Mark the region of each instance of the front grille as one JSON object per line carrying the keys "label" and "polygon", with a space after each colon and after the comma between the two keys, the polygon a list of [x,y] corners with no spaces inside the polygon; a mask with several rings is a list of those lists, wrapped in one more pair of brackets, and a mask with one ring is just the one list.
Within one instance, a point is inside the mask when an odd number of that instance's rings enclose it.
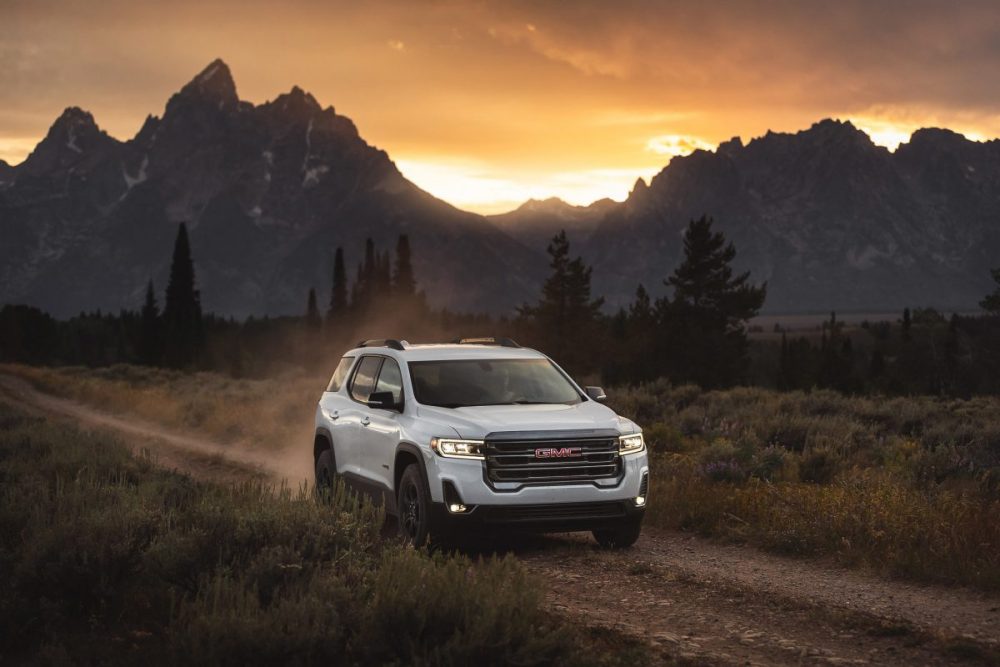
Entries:
{"label": "front grille", "polygon": [[589,503],[572,503],[537,505],[485,506],[480,508],[485,515],[484,519],[488,523],[545,522],[572,519],[612,518],[625,516],[625,508],[622,502],[593,502]]}
{"label": "front grille", "polygon": [[[618,452],[618,439],[613,437],[594,438],[530,439],[521,440],[487,439],[484,446],[487,480],[493,483],[559,483],[582,482],[620,477],[621,469],[621,458]],[[536,449],[579,449],[579,455],[563,458],[536,458]]]}

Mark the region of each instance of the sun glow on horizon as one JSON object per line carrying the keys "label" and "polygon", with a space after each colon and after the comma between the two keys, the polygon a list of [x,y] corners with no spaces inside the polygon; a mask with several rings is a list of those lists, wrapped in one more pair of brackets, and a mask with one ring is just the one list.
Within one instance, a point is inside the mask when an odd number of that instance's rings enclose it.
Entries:
{"label": "sun glow on horizon", "polygon": [[945,127],[964,136],[967,140],[980,142],[986,140],[986,136],[976,131],[937,122],[933,119],[920,122],[909,120],[902,121],[876,117],[866,117],[862,116],[849,118],[850,122],[868,135],[874,144],[885,147],[891,152],[895,152],[901,144],[908,143],[913,133],[922,128],[937,127]]}
{"label": "sun glow on horizon", "polygon": [[461,209],[487,215],[507,212],[515,209],[531,199],[541,200],[556,197],[572,205],[586,206],[605,197],[623,202],[639,177],[648,182],[662,167],[601,168],[545,173],[498,168],[486,163],[470,160],[420,158],[395,160],[404,176],[429,193]]}

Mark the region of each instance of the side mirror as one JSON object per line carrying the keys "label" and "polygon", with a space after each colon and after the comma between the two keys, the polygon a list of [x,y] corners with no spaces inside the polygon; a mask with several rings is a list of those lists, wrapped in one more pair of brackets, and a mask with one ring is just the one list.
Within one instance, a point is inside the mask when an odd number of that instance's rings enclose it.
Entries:
{"label": "side mirror", "polygon": [[371,394],[367,402],[368,407],[373,408],[400,411],[400,406],[395,400],[392,392],[384,391],[386,392],[375,392]]}
{"label": "side mirror", "polygon": [[595,386],[585,386],[585,391],[588,397],[595,401],[600,402],[606,401],[607,397],[604,391],[601,387]]}

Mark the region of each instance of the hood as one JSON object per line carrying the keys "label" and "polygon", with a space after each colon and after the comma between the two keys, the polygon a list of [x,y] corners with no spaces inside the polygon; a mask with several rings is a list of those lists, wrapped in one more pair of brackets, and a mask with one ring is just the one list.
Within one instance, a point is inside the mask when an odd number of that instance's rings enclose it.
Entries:
{"label": "hood", "polygon": [[587,401],[574,405],[509,405],[475,406],[452,409],[420,405],[419,412],[421,418],[430,419],[452,428],[463,438],[480,439],[491,433],[518,431],[560,431],[610,429],[623,434],[635,432],[637,428],[633,422],[617,415],[609,408],[594,401]]}

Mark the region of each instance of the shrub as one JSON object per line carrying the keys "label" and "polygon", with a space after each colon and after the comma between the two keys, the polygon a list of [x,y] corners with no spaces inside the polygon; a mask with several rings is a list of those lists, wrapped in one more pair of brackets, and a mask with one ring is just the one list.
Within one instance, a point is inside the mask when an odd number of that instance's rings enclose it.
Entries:
{"label": "shrub", "polygon": [[601,648],[544,608],[538,586],[513,558],[477,561],[422,553],[379,541],[382,513],[339,490],[319,503],[313,495],[251,482],[224,489],[154,468],[147,459],[135,459],[117,442],[17,413],[0,403],[0,571],[0,654],[14,662],[258,664],[300,664],[326,662],[341,664],[597,664],[610,655],[611,648]]}

